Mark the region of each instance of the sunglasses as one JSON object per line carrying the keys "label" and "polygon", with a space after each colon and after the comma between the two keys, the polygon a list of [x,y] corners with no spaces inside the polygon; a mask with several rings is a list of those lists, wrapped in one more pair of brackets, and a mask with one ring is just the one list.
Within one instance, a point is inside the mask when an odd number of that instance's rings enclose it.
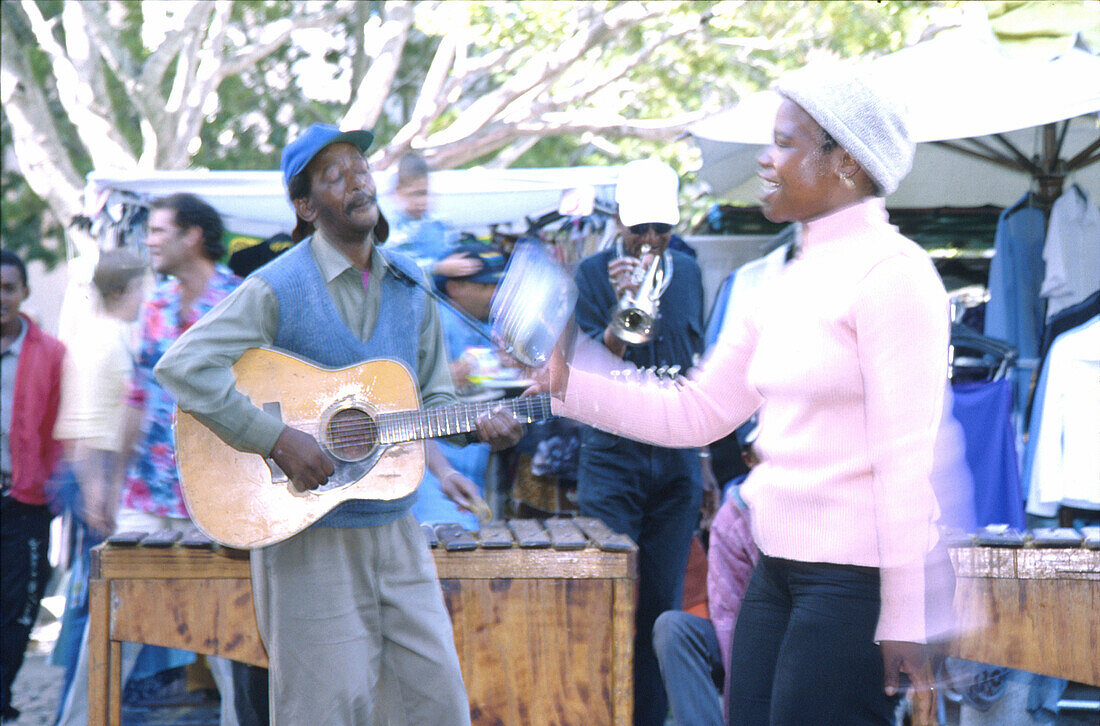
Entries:
{"label": "sunglasses", "polygon": [[628,226],[628,228],[632,234],[640,236],[645,235],[651,228],[656,234],[661,235],[669,233],[672,228],[672,224],[662,223],[643,223]]}

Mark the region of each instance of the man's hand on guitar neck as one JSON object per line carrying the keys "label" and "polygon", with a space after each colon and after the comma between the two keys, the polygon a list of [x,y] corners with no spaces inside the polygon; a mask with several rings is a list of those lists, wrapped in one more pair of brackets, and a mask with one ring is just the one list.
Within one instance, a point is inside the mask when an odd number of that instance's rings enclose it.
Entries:
{"label": "man's hand on guitar neck", "polygon": [[288,426],[283,429],[272,450],[270,456],[300,491],[313,490],[326,483],[335,470],[332,461],[323,451],[315,439],[306,433]]}
{"label": "man's hand on guitar neck", "polygon": [[510,412],[501,408],[497,408],[487,413],[482,413],[476,420],[476,429],[481,441],[489,443],[492,451],[499,451],[515,445],[523,437],[525,430],[524,425],[518,422]]}

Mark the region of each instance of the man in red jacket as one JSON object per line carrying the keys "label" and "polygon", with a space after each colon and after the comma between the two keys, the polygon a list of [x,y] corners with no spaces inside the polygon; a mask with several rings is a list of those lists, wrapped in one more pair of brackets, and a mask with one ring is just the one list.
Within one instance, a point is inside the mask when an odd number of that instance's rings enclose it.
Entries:
{"label": "man in red jacket", "polygon": [[0,443],[0,525],[0,704],[3,723],[17,720],[19,713],[11,704],[11,686],[19,669],[51,570],[47,557],[51,514],[46,504],[44,486],[61,454],[61,445],[52,435],[58,412],[65,347],[18,311],[29,294],[26,267],[20,258],[9,250],[0,250],[0,425],[3,434]]}

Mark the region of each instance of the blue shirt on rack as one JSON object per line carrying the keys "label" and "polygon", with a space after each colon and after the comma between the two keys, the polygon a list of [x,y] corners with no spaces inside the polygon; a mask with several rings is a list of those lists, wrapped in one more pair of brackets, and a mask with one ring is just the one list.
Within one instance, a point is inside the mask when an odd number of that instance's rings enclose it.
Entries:
{"label": "blue shirt on rack", "polygon": [[1031,194],[1027,194],[1013,206],[1003,211],[1000,216],[994,242],[994,256],[991,262],[988,284],[990,299],[986,307],[984,334],[1008,342],[1017,348],[1020,358],[1037,358],[1044,321],[1044,313],[1040,292],[1045,268],[1042,256],[1046,226],[1045,215],[1041,209],[1028,206]]}

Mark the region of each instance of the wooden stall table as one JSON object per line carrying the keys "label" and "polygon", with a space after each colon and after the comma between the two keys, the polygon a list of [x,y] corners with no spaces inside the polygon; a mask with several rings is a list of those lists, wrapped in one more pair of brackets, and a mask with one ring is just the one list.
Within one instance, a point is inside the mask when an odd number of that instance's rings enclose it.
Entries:
{"label": "wooden stall table", "polygon": [[[440,547],[432,549],[454,633],[474,724],[630,724],[633,704],[632,665],[637,566],[637,548],[628,542],[625,551],[603,551],[590,540],[583,549],[518,548],[448,551]],[[267,657],[256,628],[247,552],[211,546],[130,547],[107,544],[92,550],[89,627],[89,725],[120,724],[120,683],[121,642],[126,641],[173,647],[266,667]]]}
{"label": "wooden stall table", "polygon": [[951,644],[949,654],[959,658],[1049,675],[1100,687],[1100,551],[1081,548],[1051,548],[965,547],[950,550],[957,580],[954,604],[956,612],[961,618],[977,616],[985,626],[971,633],[964,633]]}

